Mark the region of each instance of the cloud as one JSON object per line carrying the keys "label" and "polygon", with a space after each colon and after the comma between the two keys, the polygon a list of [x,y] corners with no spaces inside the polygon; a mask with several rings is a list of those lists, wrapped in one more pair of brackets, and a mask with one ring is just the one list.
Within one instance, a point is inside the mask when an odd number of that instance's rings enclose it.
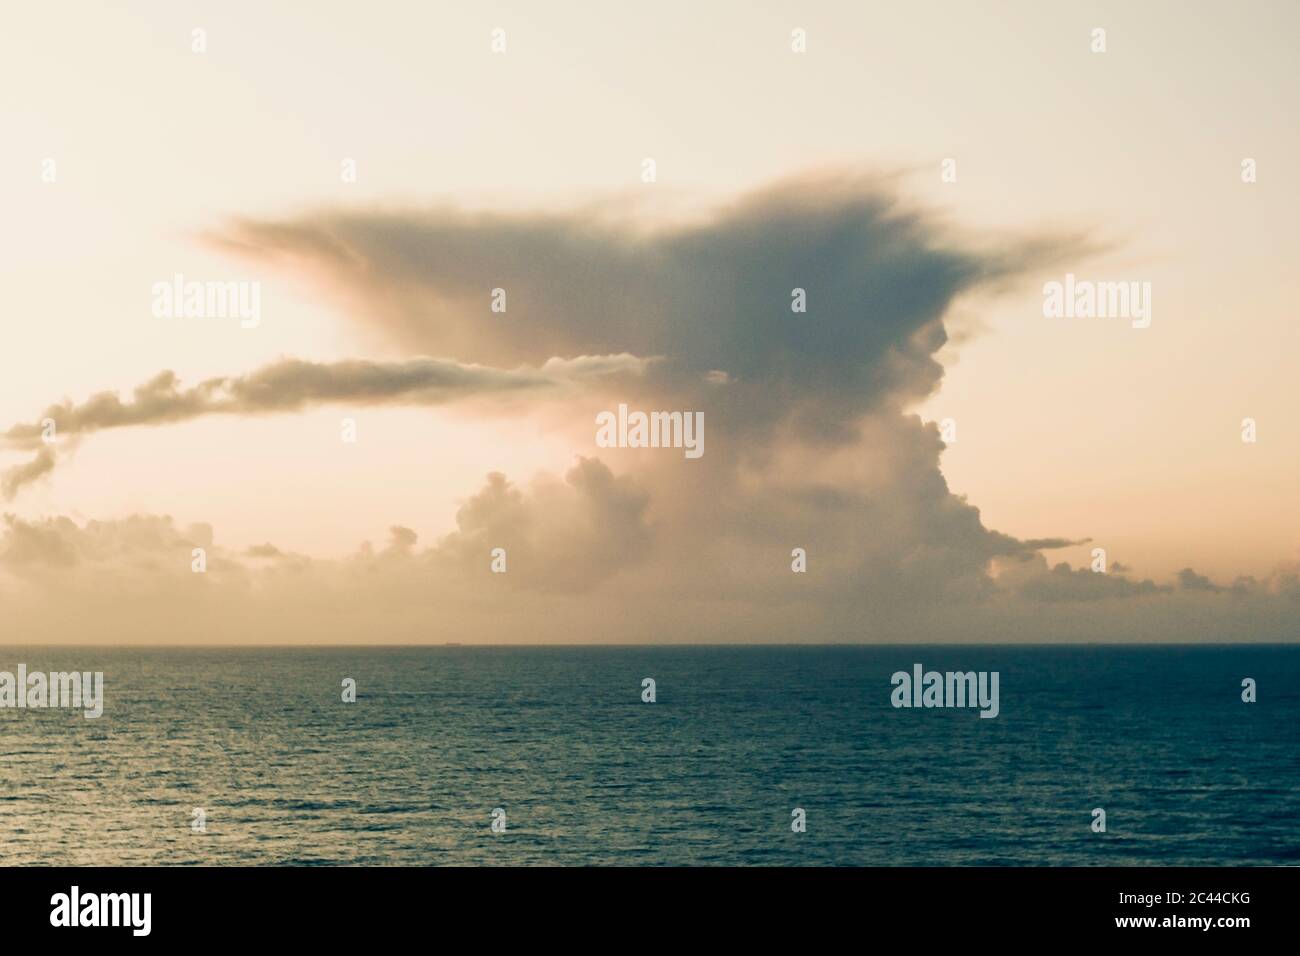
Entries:
{"label": "cloud", "polygon": [[1184,568],[1178,572],[1177,578],[1179,585],[1183,590],[1196,591],[1217,592],[1225,589],[1214,584],[1209,578],[1197,573],[1190,568]]}
{"label": "cloud", "polygon": [[[1234,594],[1261,594],[1278,595],[1300,601],[1300,561],[1284,561],[1277,564],[1269,575],[1262,580],[1251,576],[1239,576],[1227,590]],[[1216,590],[1226,590],[1220,587]]]}
{"label": "cloud", "polygon": [[55,454],[49,446],[40,449],[34,458],[27,463],[9,468],[0,477],[0,491],[6,499],[12,499],[22,487],[52,472],[55,466]]}
{"label": "cloud", "polygon": [[[560,212],[471,212],[450,208],[324,211],[289,220],[236,219],[206,238],[227,251],[300,271],[336,294],[342,310],[366,336],[393,347],[500,365],[591,352],[661,357],[642,377],[622,383],[617,398],[635,408],[700,410],[705,416],[708,452],[689,466],[628,452],[600,452],[602,458],[635,477],[657,522],[654,591],[713,590],[719,599],[774,600],[789,571],[777,557],[797,545],[813,548],[820,574],[803,586],[826,597],[865,593],[874,612],[892,612],[917,599],[971,600],[989,592],[991,559],[1074,543],[1062,537],[1020,542],[982,527],[977,509],[950,494],[938,466],[943,446],[933,428],[903,409],[936,389],[943,372],[934,356],[947,340],[942,320],[956,298],[1091,249],[1080,236],[982,237],[972,244],[921,211],[905,208],[886,180],[850,173],[791,178],[686,219],[644,222],[636,211],[611,201]],[[590,448],[590,405],[571,408],[573,440]],[[493,288],[506,292],[510,322],[483,322]],[[791,310],[796,288],[806,296],[807,312]],[[509,515],[509,496],[498,488],[497,510]]]}
{"label": "cloud", "polygon": [[[442,359],[420,358],[394,362],[347,360],[326,364],[286,358],[242,376],[212,378],[185,389],[173,371],[164,371],[135,389],[129,401],[112,392],[99,393],[81,404],[66,402],[46,408],[41,420],[54,420],[59,435],[75,437],[113,428],[172,424],[209,415],[252,415],[293,412],[324,403],[434,405],[469,399],[505,398],[522,395],[556,395],[606,379],[640,375],[650,362],[628,354],[600,356],[584,355],[568,359],[551,358],[539,366],[499,369]],[[21,487],[52,471],[56,460],[48,445],[29,462],[5,471],[0,489],[11,499]],[[40,448],[44,426],[40,422],[15,424],[0,436],[6,446],[19,449]]]}
{"label": "cloud", "polygon": [[1169,592],[1171,587],[1155,584],[1151,579],[1133,580],[1113,570],[1109,573],[1094,572],[1089,568],[1072,569],[1068,564],[1062,563],[1053,567],[1050,573],[1029,577],[1020,588],[1020,593],[1031,600],[1048,602],[1091,601],[1124,599]]}
{"label": "cloud", "polygon": [[[0,527],[0,598],[6,607],[6,631],[14,640],[41,643],[206,643],[239,640],[279,643],[561,642],[900,641],[1235,641],[1288,632],[1296,617],[1297,591],[1263,587],[1189,595],[1174,588],[1063,567],[1028,573],[1055,592],[1049,619],[1039,597],[1027,600],[1009,580],[970,600],[912,601],[904,605],[873,604],[867,592],[827,601],[816,577],[819,551],[811,551],[809,576],[791,574],[787,554],[772,555],[773,575],[764,586],[781,591],[760,602],[701,580],[696,588],[669,593],[650,578],[659,543],[641,489],[589,459],[565,476],[518,487],[495,475],[461,507],[457,530],[423,548],[414,529],[394,524],[381,548],[364,544],[344,559],[309,558],[268,545],[238,551],[224,546],[208,524],[181,525],[167,515],[136,514],[117,521],[80,521],[63,516],[28,521],[9,514]],[[492,573],[488,546],[500,533],[507,535],[508,572]],[[194,547],[206,548],[208,571],[192,572]],[[888,579],[855,582],[860,592],[893,586]],[[1016,565],[1036,565],[1039,556],[1003,558]],[[620,522],[617,535],[601,533],[609,520]],[[564,526],[568,536],[553,534],[548,522]]]}
{"label": "cloud", "polygon": [[653,545],[653,533],[645,518],[649,496],[631,477],[616,477],[605,464],[593,458],[581,458],[561,482],[547,475],[538,476],[526,494],[499,473],[490,474],[485,488],[462,505],[456,516],[457,530],[440,541],[435,557],[469,571],[487,566],[489,553],[499,547],[506,551],[508,572],[501,576],[501,586],[560,591],[581,591],[650,556]]}
{"label": "cloud", "polygon": [[[1025,548],[1033,550],[1050,550],[1085,545],[1091,542],[1092,538],[1072,539],[1059,538],[1049,538],[1029,539],[1022,542]],[[1117,563],[1113,563],[1112,570],[1125,570],[1122,566]]]}
{"label": "cloud", "polygon": [[[292,359],[185,389],[169,371],[142,385],[128,402],[109,394],[48,409],[63,435],[183,421],[202,415],[291,413],[329,400],[383,404],[498,403],[507,415],[545,414],[573,447],[575,463],[562,477],[544,473],[520,482],[497,472],[458,507],[455,530],[423,548],[415,529],[396,523],[380,548],[366,544],[342,562],[285,554],[269,543],[238,553],[215,547],[202,582],[189,575],[185,531],[139,518],[156,535],[149,548],[104,557],[105,528],[13,525],[0,561],[12,576],[43,582],[54,568],[75,579],[113,581],[129,596],[132,573],[158,606],[239,619],[295,640],[628,640],[1035,640],[1113,636],[1222,639],[1241,632],[1232,601],[1251,601],[1256,624],[1294,614],[1295,575],[1237,582],[1230,594],[1204,588],[1195,572],[1177,587],[1133,578],[1117,563],[1107,575],[1047,562],[1042,552],[1090,541],[1051,533],[1022,540],[986,527],[977,506],[952,492],[942,473],[939,429],[908,410],[939,387],[946,318],[961,297],[1001,289],[1047,266],[1095,251],[1086,236],[963,237],[931,215],[904,207],[880,179],[843,175],[789,179],[688,219],[645,222],[616,202],[553,212],[472,212],[448,208],[320,211],[291,219],[235,219],[207,237],[221,248],[302,273],[330,293],[360,336],[410,359],[319,364]],[[662,449],[603,449],[594,445],[594,415],[621,402],[640,409],[703,412],[708,451],[696,461]],[[4,433],[9,447],[36,448],[40,433],[24,423]],[[157,630],[159,607],[133,604],[127,618]],[[505,289],[509,321],[487,321],[493,289]],[[493,548],[506,549],[508,572],[491,572]],[[807,573],[790,569],[796,547],[807,553]],[[796,288],[806,293],[807,312],[790,308]]]}
{"label": "cloud", "polygon": [[61,518],[38,523],[26,522],[11,514],[6,514],[4,518],[5,530],[3,545],[0,549],[0,564],[12,568],[26,568],[35,566],[68,567],[78,563],[79,551],[70,539],[78,529],[69,518]]}
{"label": "cloud", "polygon": [[30,520],[6,513],[0,543],[0,564],[11,574],[22,577],[41,576],[52,570],[110,568],[122,573],[143,567],[163,553],[183,553],[185,570],[189,571],[190,551],[196,547],[211,547],[213,539],[212,527],[200,523],[179,529],[170,516],[138,515],[115,521],[89,521],[81,525],[67,516]]}
{"label": "cloud", "polygon": [[[213,244],[266,263],[296,267],[338,294],[344,309],[361,330],[388,346],[489,364],[535,363],[556,355],[620,353],[665,357],[657,384],[695,395],[724,376],[731,385],[712,394],[711,411],[730,432],[796,418],[805,430],[848,438],[844,422],[883,404],[894,406],[929,395],[943,374],[933,355],[947,340],[941,319],[957,296],[1080,254],[1091,247],[1077,236],[983,237],[971,245],[921,212],[905,208],[882,180],[851,173],[788,179],[687,221],[645,223],[617,203],[593,204],[569,211],[529,213],[470,212],[444,207],[420,210],[325,211],[291,220],[236,219],[207,237]],[[506,290],[510,322],[485,322],[491,289]],[[807,312],[791,312],[793,289],[806,291]]]}

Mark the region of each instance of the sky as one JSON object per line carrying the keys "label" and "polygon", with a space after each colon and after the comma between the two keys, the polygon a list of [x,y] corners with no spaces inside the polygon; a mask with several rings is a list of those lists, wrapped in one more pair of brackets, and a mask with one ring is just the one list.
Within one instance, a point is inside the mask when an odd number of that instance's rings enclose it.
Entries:
{"label": "sky", "polygon": [[[424,5],[44,4],[15,12],[0,42],[0,276],[6,309],[0,358],[0,590],[16,640],[27,642],[1044,641],[1294,640],[1300,619],[1295,286],[1299,90],[1289,47],[1300,13],[1290,4],[819,3],[662,3],[607,11],[585,3]],[[705,452],[599,447],[595,416],[618,407],[703,413]],[[1150,284],[1150,320],[1044,316],[1044,283],[1081,280]],[[258,284],[259,320],[158,315],[155,289],[175,278]]]}

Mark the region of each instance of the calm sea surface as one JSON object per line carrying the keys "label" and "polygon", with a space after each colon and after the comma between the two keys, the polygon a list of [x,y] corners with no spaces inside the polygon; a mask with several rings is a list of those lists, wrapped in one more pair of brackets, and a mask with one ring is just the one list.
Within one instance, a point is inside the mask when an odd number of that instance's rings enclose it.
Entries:
{"label": "calm sea surface", "polygon": [[[5,864],[649,864],[943,865],[956,864],[1300,864],[1300,647],[1250,646],[1205,648],[1009,647],[700,648],[130,649],[0,647],[0,669],[104,671],[106,707],[97,721],[68,710],[0,710],[0,856]],[[917,662],[932,670],[999,670],[1001,716],[982,720],[974,709],[893,709],[890,675]],[[1258,680],[1258,703],[1241,702],[1242,678]],[[1106,808],[1108,833],[1091,833],[1092,808]],[[806,810],[807,833],[791,833],[791,810]],[[340,700],[345,676],[357,681],[357,703]],[[644,677],[657,681],[657,702],[640,701]],[[192,809],[205,809],[207,833],[191,832]],[[506,833],[490,832],[493,809],[506,811]]]}

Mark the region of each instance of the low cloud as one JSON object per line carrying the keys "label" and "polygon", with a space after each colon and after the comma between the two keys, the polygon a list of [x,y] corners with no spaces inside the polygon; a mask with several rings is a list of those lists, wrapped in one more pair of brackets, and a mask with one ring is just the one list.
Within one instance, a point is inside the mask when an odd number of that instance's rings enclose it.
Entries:
{"label": "low cloud", "polygon": [[1052,568],[1050,573],[1033,576],[1024,582],[1019,592],[1031,600],[1050,602],[1073,602],[1124,599],[1169,592],[1173,589],[1167,585],[1158,585],[1150,579],[1134,580],[1116,572],[1104,573],[1095,572],[1088,568],[1073,568],[1063,562]]}
{"label": "low cloud", "polygon": [[[135,515],[116,521],[80,521],[61,516],[30,521],[8,514],[0,527],[0,599],[5,602],[7,631],[15,641],[159,643],[246,641],[282,643],[563,642],[899,641],[1240,641],[1293,629],[1299,596],[1291,566],[1249,588],[1206,591],[1190,596],[1176,588],[1065,567],[1026,569],[1039,592],[1026,599],[1023,578],[1001,576],[988,590],[930,601],[882,602],[864,586],[829,603],[816,575],[791,575],[786,554],[769,555],[766,600],[730,590],[730,581],[699,580],[672,593],[659,586],[655,564],[659,542],[641,490],[589,459],[566,474],[518,488],[496,474],[460,508],[457,530],[422,547],[416,530],[396,523],[379,547],[364,543],[342,560],[294,555],[271,543],[241,550],[222,545],[215,530],[206,524],[183,525],[166,515]],[[495,541],[507,550],[508,571],[494,574],[488,544]],[[192,571],[192,549],[205,548],[207,572]],[[1034,557],[1008,557],[1001,560],[1033,567]],[[1052,601],[1051,618],[1044,617],[1042,601]]]}
{"label": "low cloud", "polygon": [[1225,589],[1214,584],[1209,578],[1197,573],[1190,568],[1185,568],[1178,572],[1177,578],[1179,586],[1184,590],[1193,591],[1217,592]]}

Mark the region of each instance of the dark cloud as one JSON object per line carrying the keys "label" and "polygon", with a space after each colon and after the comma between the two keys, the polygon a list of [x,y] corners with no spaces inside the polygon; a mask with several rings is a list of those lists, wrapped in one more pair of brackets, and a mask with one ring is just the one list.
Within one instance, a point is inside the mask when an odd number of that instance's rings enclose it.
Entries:
{"label": "dark cloud", "polygon": [[1072,569],[1066,562],[1053,567],[1050,573],[1031,576],[1021,585],[1019,592],[1030,600],[1049,602],[1066,602],[1097,601],[1132,598],[1170,592],[1171,588],[1165,585],[1158,585],[1149,579],[1136,581],[1112,570],[1108,573],[1093,571],[1089,568]]}
{"label": "dark cloud", "polygon": [[[286,358],[242,376],[211,378],[186,389],[173,371],[164,371],[134,390],[132,398],[124,402],[116,392],[99,393],[81,404],[66,402],[48,407],[40,417],[54,420],[59,435],[74,437],[112,428],[166,425],[213,414],[248,415],[292,412],[327,403],[434,405],[460,400],[527,395],[556,395],[598,380],[641,375],[648,362],[626,354],[605,356],[583,355],[570,359],[551,359],[534,368],[499,369],[442,359],[418,358],[395,362],[356,360],[321,363]],[[50,472],[55,464],[54,452],[46,445],[32,461],[5,471],[0,489],[10,499],[24,485]],[[5,445],[18,449],[40,447],[44,426],[36,422],[15,424],[0,436]]]}
{"label": "dark cloud", "polygon": [[390,531],[390,541],[389,548],[394,551],[408,553],[414,548],[418,540],[418,534],[411,529],[403,526],[391,526]]}
{"label": "dark cloud", "polygon": [[[1059,538],[1050,538],[1028,539],[1022,542],[1025,548],[1033,550],[1048,550],[1085,545],[1091,542],[1092,538],[1072,539]],[[1118,571],[1127,569],[1117,563],[1112,563],[1112,569]]]}
{"label": "dark cloud", "polygon": [[[708,452],[686,470],[681,462],[607,451],[602,457],[632,470],[655,517],[659,588],[767,601],[784,592],[772,575],[790,572],[776,557],[798,544],[814,549],[819,575],[803,587],[891,611],[917,600],[977,600],[992,588],[987,571],[992,558],[1078,543],[1061,537],[1022,542],[984,528],[978,510],[950,493],[938,467],[943,446],[934,428],[901,409],[933,392],[943,373],[934,356],[947,339],[942,320],[955,299],[1090,249],[1080,237],[989,238],[969,244],[934,219],[899,202],[892,183],[857,174],[788,179],[689,221],[646,224],[609,203],[561,213],[470,213],[453,209],[323,212],[288,221],[239,219],[208,238],[222,247],[268,263],[292,264],[339,293],[346,315],[387,345],[496,365],[535,363],[556,355],[608,352],[663,358],[618,395],[634,407],[704,411]],[[505,537],[509,526],[530,527],[503,483],[485,491]],[[492,289],[506,290],[508,321],[489,312]],[[806,294],[807,312],[791,311],[794,289]],[[574,419],[591,422],[585,408]]]}
{"label": "dark cloud", "polygon": [[[325,401],[431,404],[454,400],[515,399],[510,413],[529,414],[545,399],[574,445],[578,462],[563,477],[541,474],[522,484],[496,473],[457,512],[455,530],[423,550],[414,530],[395,524],[382,547],[364,546],[345,562],[289,560],[268,546],[235,556],[214,550],[211,579],[264,609],[288,607],[319,636],[380,607],[412,639],[438,639],[429,622],[442,616],[498,639],[608,639],[608,621],[626,638],[825,640],[1045,639],[1042,603],[1055,604],[1051,626],[1076,637],[1091,634],[1103,614],[1115,633],[1141,627],[1187,628],[1187,604],[1232,604],[1228,596],[1200,600],[1181,594],[1210,582],[1188,570],[1178,587],[1130,578],[1118,562],[1107,575],[1047,562],[1040,552],[1089,542],[1050,534],[1021,540],[986,527],[976,506],[950,490],[939,465],[944,446],[935,426],[906,411],[939,387],[946,318],[960,296],[1000,288],[1063,259],[1076,262],[1095,247],[1078,236],[962,237],[933,217],[904,207],[879,179],[833,176],[788,180],[688,221],[643,223],[616,205],[598,204],[561,213],[473,213],[452,209],[326,211],[286,220],[237,219],[208,238],[265,264],[296,267],[335,294],[345,316],[371,340],[420,358],[321,364],[291,360],[184,389],[169,371],[140,387],[130,402],[109,394],[47,410],[63,434],[186,420],[200,415],[293,412]],[[663,450],[596,449],[593,416],[622,400],[634,408],[703,411],[707,452],[697,461]],[[9,532],[10,567],[82,565],[103,534],[22,528]],[[1270,579],[1233,585],[1271,615],[1296,588],[1296,574],[1281,569]],[[112,568],[159,560],[175,575],[183,534],[166,524],[154,547]],[[20,424],[5,435],[10,447],[35,448],[40,432]],[[791,573],[793,548],[807,551],[808,573]],[[493,548],[507,551],[508,573],[490,571]],[[496,288],[507,292],[505,315],[489,310]],[[807,312],[791,311],[791,291],[806,291]]]}
{"label": "dark cloud", "polygon": [[[787,180],[690,222],[646,226],[615,207],[589,206],[562,214],[473,214],[453,209],[324,212],[290,221],[238,219],[209,239],[260,261],[296,263],[343,294],[350,315],[368,332],[408,350],[497,365],[539,362],[556,355],[619,353],[666,357],[658,376],[703,402],[729,431],[794,419],[804,431],[851,441],[850,421],[875,408],[925,397],[937,386],[943,371],[932,356],[947,340],[941,319],[956,296],[1082,253],[1088,247],[1076,237],[990,240],[971,247],[920,212],[905,209],[886,184],[869,176],[825,176]],[[508,320],[488,312],[491,289],[508,293]],[[731,387],[709,392],[704,387],[708,375],[725,372]],[[791,312],[791,294],[797,287],[807,293],[807,313]]]}
{"label": "dark cloud", "polygon": [[1184,590],[1193,591],[1218,592],[1226,589],[1214,584],[1209,578],[1199,574],[1190,568],[1184,568],[1178,572],[1177,578],[1179,586]]}

